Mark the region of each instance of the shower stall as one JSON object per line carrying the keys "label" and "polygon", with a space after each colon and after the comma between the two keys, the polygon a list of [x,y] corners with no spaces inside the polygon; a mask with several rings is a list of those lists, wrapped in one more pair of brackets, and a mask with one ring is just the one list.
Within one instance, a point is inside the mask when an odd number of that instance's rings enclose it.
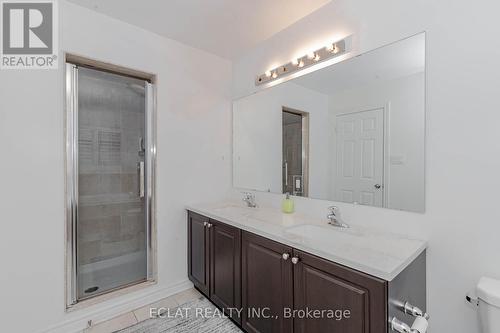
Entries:
{"label": "shower stall", "polygon": [[155,143],[154,138],[154,92],[150,77],[125,71],[102,69],[87,64],[68,62],[66,66],[66,97],[67,119],[66,128],[67,178],[67,305],[71,306],[83,300],[134,285],[153,280],[155,274],[154,263],[153,224]]}

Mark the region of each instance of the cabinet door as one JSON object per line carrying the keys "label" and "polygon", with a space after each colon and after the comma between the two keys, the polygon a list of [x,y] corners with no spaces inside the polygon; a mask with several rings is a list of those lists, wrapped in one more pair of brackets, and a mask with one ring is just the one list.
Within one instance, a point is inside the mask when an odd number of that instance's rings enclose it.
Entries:
{"label": "cabinet door", "polygon": [[294,266],[294,309],[299,310],[325,310],[318,319],[296,316],[294,320],[294,333],[303,333],[329,332],[336,333],[387,333],[387,285],[385,281],[300,251],[294,251],[294,256],[300,259]]}
{"label": "cabinet door", "polygon": [[[214,220],[210,220],[209,230],[210,236],[210,297],[211,301],[221,308],[226,309],[230,308],[235,309],[241,309],[241,238],[240,229],[225,224]],[[231,316],[236,322],[241,323],[241,319],[236,311],[227,311],[226,314]]]}
{"label": "cabinet door", "polygon": [[202,216],[189,211],[188,216],[188,274],[189,278],[197,288],[207,296],[209,296],[209,253],[208,249],[209,243],[207,228],[208,222],[208,218]]}
{"label": "cabinet door", "polygon": [[256,235],[243,231],[242,236],[242,299],[243,315],[242,326],[248,333],[275,333],[282,332],[287,333],[292,332],[292,321],[283,317],[285,308],[291,308],[293,304],[293,287],[292,276],[293,272],[290,258],[283,260],[283,253],[289,253],[291,258],[292,248]]}

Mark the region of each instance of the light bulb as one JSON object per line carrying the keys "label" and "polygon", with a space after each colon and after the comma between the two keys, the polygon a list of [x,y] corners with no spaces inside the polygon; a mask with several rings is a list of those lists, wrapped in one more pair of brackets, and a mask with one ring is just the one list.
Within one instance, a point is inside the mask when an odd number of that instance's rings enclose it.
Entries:
{"label": "light bulb", "polygon": [[326,48],[328,51],[334,54],[335,54],[339,52],[339,50],[336,44],[334,42],[333,44],[329,44]]}
{"label": "light bulb", "polygon": [[271,77],[272,74],[270,70],[269,70],[265,72],[266,77]]}
{"label": "light bulb", "polygon": [[314,57],[314,61],[319,61],[320,59],[320,58],[319,54],[316,53]]}
{"label": "light bulb", "polygon": [[291,62],[294,66],[298,66],[299,62],[299,59],[295,58],[291,60]]}
{"label": "light bulb", "polygon": [[339,51],[339,49],[335,43],[333,46],[333,48],[332,53],[337,54]]}
{"label": "light bulb", "polygon": [[304,65],[305,65],[303,60],[301,59],[298,64],[299,69],[300,68],[304,67]]}
{"label": "light bulb", "polygon": [[316,55],[315,52],[311,52],[307,54],[307,58],[311,60],[315,58]]}
{"label": "light bulb", "polygon": [[272,78],[274,79],[278,77],[276,76],[278,76],[276,71],[275,70],[272,74]]}

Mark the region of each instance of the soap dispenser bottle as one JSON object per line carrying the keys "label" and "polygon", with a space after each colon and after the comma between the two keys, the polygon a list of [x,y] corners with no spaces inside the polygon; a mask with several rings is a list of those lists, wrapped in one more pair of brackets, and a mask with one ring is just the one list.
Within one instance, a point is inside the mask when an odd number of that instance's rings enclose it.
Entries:
{"label": "soap dispenser bottle", "polygon": [[294,212],[294,202],[291,198],[289,193],[286,193],[282,203],[282,209],[283,213],[285,213],[289,214]]}

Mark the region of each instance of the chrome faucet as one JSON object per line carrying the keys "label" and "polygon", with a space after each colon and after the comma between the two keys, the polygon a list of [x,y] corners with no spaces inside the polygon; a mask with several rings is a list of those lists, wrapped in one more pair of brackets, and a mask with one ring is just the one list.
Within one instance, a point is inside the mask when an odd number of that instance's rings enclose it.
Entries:
{"label": "chrome faucet", "polygon": [[243,193],[244,196],[242,200],[247,204],[247,208],[248,207],[254,208],[258,206],[257,205],[255,201],[255,195],[249,192],[243,192]]}
{"label": "chrome faucet", "polygon": [[331,206],[327,209],[329,209],[329,213],[327,216],[328,220],[329,220],[328,224],[336,227],[343,228],[349,228],[349,224],[344,223],[340,216],[340,211],[338,207],[336,206]]}

